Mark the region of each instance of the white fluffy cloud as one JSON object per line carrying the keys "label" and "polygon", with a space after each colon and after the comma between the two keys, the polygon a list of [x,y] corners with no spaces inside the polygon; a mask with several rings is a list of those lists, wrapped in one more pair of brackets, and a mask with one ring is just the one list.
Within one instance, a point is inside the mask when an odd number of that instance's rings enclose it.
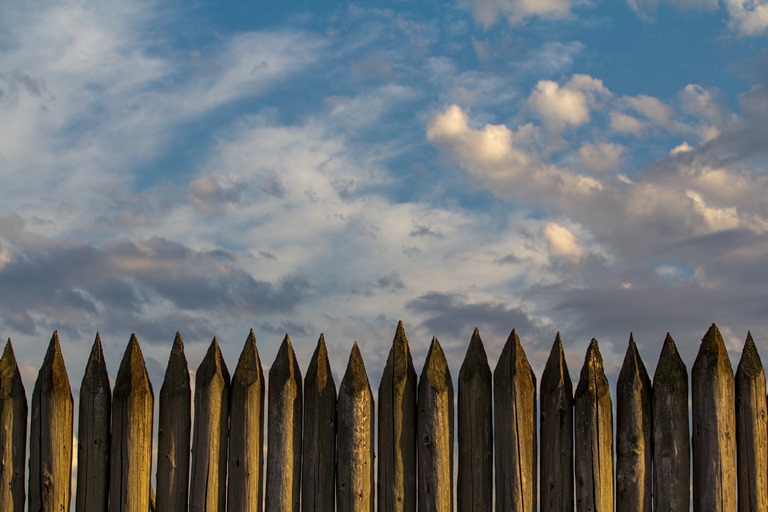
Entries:
{"label": "white fluffy cloud", "polygon": [[555,82],[547,80],[539,81],[526,103],[551,130],[559,131],[569,126],[577,127],[586,123],[590,120],[590,112],[602,97],[610,96],[610,93],[600,80],[584,74],[575,74],[567,83],[562,86]]}
{"label": "white fluffy cloud", "polygon": [[582,165],[589,170],[601,172],[617,168],[621,162],[621,158],[626,148],[619,144],[607,142],[599,142],[597,143],[585,143],[579,149],[579,155]]}
{"label": "white fluffy cloud", "polygon": [[551,255],[557,258],[566,258],[574,260],[578,260],[584,255],[585,251],[574,234],[566,227],[554,222],[547,222],[542,230]]}
{"label": "white fluffy cloud", "polygon": [[729,26],[737,33],[744,36],[758,36],[764,33],[768,27],[768,2],[764,0],[627,0],[627,3],[637,15],[646,20],[654,20],[659,4],[665,3],[682,10],[715,10],[722,4],[727,11],[729,18]]}
{"label": "white fluffy cloud", "polygon": [[486,27],[493,25],[500,18],[505,18],[512,24],[517,24],[530,17],[554,18],[562,18],[568,16],[572,7],[577,2],[574,0],[466,0],[465,4],[471,9],[476,21]]}

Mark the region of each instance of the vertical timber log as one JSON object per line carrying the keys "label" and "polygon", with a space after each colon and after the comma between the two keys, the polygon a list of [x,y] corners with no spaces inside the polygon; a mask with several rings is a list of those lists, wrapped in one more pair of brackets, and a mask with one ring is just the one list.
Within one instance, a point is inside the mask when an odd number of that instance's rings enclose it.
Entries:
{"label": "vertical timber log", "polygon": [[25,485],[26,441],[28,410],[26,395],[10,338],[7,340],[0,363],[0,510],[7,512],[22,512],[25,508]]}
{"label": "vertical timber log", "polygon": [[256,339],[252,329],[247,338],[232,379],[230,395],[230,424],[227,510],[231,512],[261,512],[263,508],[263,470],[264,410],[265,385],[262,367],[256,344]]}
{"label": "vertical timber log", "polygon": [[402,321],[397,326],[391,349],[382,375],[378,392],[378,450],[377,509],[395,512],[416,512],[417,497],[416,493],[417,457],[416,445],[417,417],[416,399],[417,395],[417,379]]}
{"label": "vertical timber log", "polygon": [[298,512],[300,499],[301,454],[302,444],[302,377],[289,336],[285,335],[275,360],[270,369],[268,386],[268,437],[266,491],[266,512]]}
{"label": "vertical timber log", "polygon": [[159,414],[157,488],[156,505],[161,512],[186,512],[188,508],[188,494],[190,459],[191,419],[191,391],[190,378],[181,335],[177,332],[174,340],[159,397]]}
{"label": "vertical timber log", "polygon": [[688,388],[688,373],[671,336],[667,334],[654,374],[652,403],[653,413],[653,439],[654,459],[653,463],[654,511],[690,511],[690,450]]}
{"label": "vertical timber log", "polygon": [[768,413],[766,409],[766,386],[764,369],[750,332],[748,334],[735,377],[736,415],[736,430],[738,461],[738,512],[768,512]]}
{"label": "vertical timber log", "polygon": [[486,512],[492,510],[493,472],[492,394],[492,376],[484,347],[477,328],[473,334],[459,374],[458,385],[458,471],[457,498],[458,512]]}
{"label": "vertical timber log", "polygon": [[562,341],[558,332],[541,378],[540,389],[540,427],[542,444],[540,452],[540,512],[574,512],[574,468],[573,423],[573,387],[563,350]]}
{"label": "vertical timber log", "polygon": [[73,427],[73,399],[58,337],[58,332],[54,332],[36,382],[32,398],[30,435],[29,486],[29,511],[68,511],[70,506]]}
{"label": "vertical timber log", "polygon": [[194,419],[192,453],[192,463],[189,508],[190,512],[213,512],[225,510],[226,490],[226,474],[228,435],[230,376],[220,350],[217,339],[214,337],[211,344],[196,373],[195,386]]}
{"label": "vertical timber log", "polygon": [[597,340],[592,339],[587,351],[579,382],[574,397],[575,423],[575,467],[576,489],[576,509],[580,512],[613,512],[614,503],[613,472],[613,430],[612,407],[609,384],[604,372],[602,357],[600,353]]}
{"label": "vertical timber log", "polygon": [[418,390],[418,472],[419,476],[418,507],[419,512],[453,512],[453,449],[454,399],[452,382],[446,358],[437,338],[433,338],[419,381]]}
{"label": "vertical timber log", "polygon": [[111,403],[111,392],[109,379],[99,334],[97,333],[87,365],[80,389],[79,406],[79,421],[76,508],[76,512],[84,512],[93,510],[106,511],[108,506]]}
{"label": "vertical timber log", "polygon": [[346,371],[339,388],[338,401],[337,477],[336,488],[338,499],[337,511],[342,512],[374,512],[374,402],[363,360],[356,341],[352,349]]}
{"label": "vertical timber log", "polygon": [[119,368],[113,392],[112,413],[112,431],[110,455],[110,475],[109,512],[145,512],[150,502],[150,491],[154,395],[147,372],[144,359],[136,335],[132,334]]}
{"label": "vertical timber log", "polygon": [[302,477],[302,512],[333,512],[335,508],[335,472],[337,415],[336,410],[336,389],[329,361],[324,335],[321,333],[304,380],[303,444]]}
{"label": "vertical timber log", "polygon": [[737,509],[737,491],[735,449],[736,428],[735,421],[735,397],[734,380],[731,364],[721,335],[714,323],[703,338],[691,373],[692,389],[692,410],[693,432],[692,436],[693,458],[693,508],[695,512],[731,512]]}
{"label": "vertical timber log", "polygon": [[652,444],[651,405],[652,393],[651,382],[631,333],[629,343],[623,364],[620,371],[617,384],[616,476],[616,510],[630,510],[640,512],[652,512]]}
{"label": "vertical timber log", "polygon": [[505,344],[494,372],[494,438],[496,458],[496,509],[514,512],[535,512],[538,495],[537,488],[536,394],[536,378],[531,368],[516,332],[513,330]]}

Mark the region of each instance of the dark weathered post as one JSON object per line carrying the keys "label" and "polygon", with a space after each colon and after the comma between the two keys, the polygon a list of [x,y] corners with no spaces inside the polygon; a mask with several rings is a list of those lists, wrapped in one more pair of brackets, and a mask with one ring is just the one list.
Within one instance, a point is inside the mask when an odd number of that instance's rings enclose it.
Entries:
{"label": "dark weathered post", "polygon": [[612,512],[614,505],[613,472],[613,429],[612,408],[609,384],[604,372],[602,357],[599,351],[597,340],[592,339],[586,354],[585,360],[574,397],[575,421],[575,465],[576,487],[576,507],[579,512]]}
{"label": "dark weathered post", "polygon": [[693,456],[693,507],[695,512],[733,512],[737,506],[737,491],[735,449],[736,428],[735,421],[735,397],[734,380],[730,361],[721,334],[713,323],[702,340],[691,374],[692,388],[692,410],[693,432],[692,438]]}
{"label": "dark weathered post", "polygon": [[338,404],[337,476],[336,487],[339,512],[367,511],[374,512],[374,402],[363,360],[356,341],[352,349],[346,371],[339,389]]}
{"label": "dark weathered post", "polygon": [[552,349],[541,378],[540,387],[540,430],[542,442],[540,453],[540,512],[574,512],[574,468],[573,423],[573,387],[563,350],[562,341],[558,332],[553,344]]}
{"label": "dark weathered post", "polygon": [[109,379],[99,334],[97,333],[87,365],[80,389],[79,408],[78,461],[76,507],[76,512],[85,512],[94,510],[105,511],[108,505],[111,406],[111,392]]}
{"label": "dark weathered post", "polygon": [[631,333],[629,343],[623,364],[620,371],[617,384],[616,476],[616,510],[630,510],[640,512],[651,512],[652,502],[652,440],[651,409],[652,389],[650,380]]}
{"label": "dark weathered post", "polygon": [[336,389],[328,357],[324,336],[321,334],[304,379],[303,447],[302,476],[302,511],[308,512],[335,511],[335,480],[336,434]]}
{"label": "dark weathered post", "polygon": [[474,331],[459,374],[458,385],[458,472],[457,495],[458,512],[486,512],[492,510],[493,472],[492,394],[492,377],[485,350],[477,328]]}
{"label": "dark weathered post", "polygon": [[153,416],[154,395],[137,338],[132,334],[118,371],[113,392],[112,413],[112,431],[110,457],[110,475],[109,512],[145,512],[150,502],[150,492]]}
{"label": "dark weathered post", "polygon": [[738,456],[738,512],[750,512],[768,511],[768,411],[766,411],[766,386],[764,369],[750,332],[748,334],[735,377],[737,452]]}
{"label": "dark weathered post", "polygon": [[398,323],[392,346],[382,376],[378,392],[378,448],[377,509],[398,512],[415,512],[417,503],[416,490],[417,459],[416,442],[416,417],[417,379],[402,321]]}
{"label": "dark weathered post", "polygon": [[268,441],[266,487],[266,512],[298,512],[300,499],[301,454],[302,444],[302,379],[300,370],[288,335],[286,335],[269,372],[268,405]]}
{"label": "dark weathered post", "polygon": [[68,511],[70,506],[73,426],[73,400],[69,380],[62,355],[57,332],[54,332],[33,390],[30,432],[29,488],[29,510]]}
{"label": "dark weathered post", "polygon": [[252,329],[247,338],[232,379],[230,401],[229,465],[228,482],[227,510],[231,512],[261,512],[263,508],[263,470],[264,410],[265,385],[262,367],[256,344],[256,339]]}
{"label": "dark weathered post", "polygon": [[225,510],[229,407],[230,376],[220,351],[217,339],[214,337],[211,344],[196,373],[195,388],[195,404],[192,451],[192,463],[189,508],[190,512],[211,512]]}
{"label": "dark weathered post", "polygon": [[653,464],[654,494],[654,511],[690,511],[690,448],[688,398],[688,373],[671,336],[667,334],[654,374],[652,403],[653,413],[653,438],[654,460]]}
{"label": "dark weathered post", "polygon": [[494,439],[496,458],[496,509],[517,512],[535,512],[538,494],[537,487],[536,397],[536,378],[531,368],[516,332],[513,330],[505,344],[494,372]]}
{"label": "dark weathered post", "polygon": [[10,338],[8,339],[0,363],[0,462],[0,510],[8,512],[23,512],[25,504],[25,490],[26,436],[28,409],[25,391],[13,349]]}
{"label": "dark weathered post", "polygon": [[446,358],[437,338],[433,338],[419,381],[418,390],[418,471],[419,477],[418,508],[420,512],[453,512],[453,445],[454,403],[453,386]]}
{"label": "dark weathered post", "polygon": [[177,331],[173,344],[159,397],[159,414],[157,488],[156,505],[160,512],[186,512],[188,508],[188,494],[190,459],[191,419],[191,394],[190,377],[181,336]]}

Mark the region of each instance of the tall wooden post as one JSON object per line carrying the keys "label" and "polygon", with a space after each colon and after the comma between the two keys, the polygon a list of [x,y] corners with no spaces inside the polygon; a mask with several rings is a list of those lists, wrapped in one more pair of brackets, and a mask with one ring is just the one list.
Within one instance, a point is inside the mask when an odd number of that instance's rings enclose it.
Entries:
{"label": "tall wooden post", "polygon": [[0,363],[0,462],[0,510],[11,512],[22,512],[25,508],[25,484],[26,440],[28,409],[25,391],[13,349],[10,338],[8,339]]}

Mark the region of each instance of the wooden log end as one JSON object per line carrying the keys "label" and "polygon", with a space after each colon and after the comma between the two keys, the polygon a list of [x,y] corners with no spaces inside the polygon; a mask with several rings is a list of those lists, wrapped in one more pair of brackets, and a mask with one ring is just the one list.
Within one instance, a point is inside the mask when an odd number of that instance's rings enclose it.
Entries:
{"label": "wooden log end", "polygon": [[305,382],[305,386],[313,387],[319,391],[322,391],[330,386],[335,389],[335,385],[329,360],[327,350],[324,334],[321,333],[306,373]]}
{"label": "wooden log end", "polygon": [[647,389],[651,389],[651,382],[645,366],[640,356],[632,333],[631,333],[625,357],[618,377],[617,384],[619,387],[627,385],[633,386],[635,382],[638,382]]}
{"label": "wooden log end", "polygon": [[224,360],[216,337],[214,337],[205,356],[201,362],[196,373],[196,387],[201,388],[206,387],[213,379],[218,378],[222,380],[225,388],[228,388],[230,383],[230,376]]}
{"label": "wooden log end", "polygon": [[97,332],[87,364],[81,387],[81,393],[111,393],[108,373],[103,353],[102,345],[99,333]]}
{"label": "wooden log end", "polygon": [[450,372],[444,352],[437,338],[433,337],[424,365],[420,379],[419,387],[426,382],[437,392],[441,392],[452,387]]}
{"label": "wooden log end", "polygon": [[669,385],[673,385],[678,382],[688,382],[688,375],[687,368],[680,355],[673,339],[669,333],[667,333],[659,358],[653,378],[653,387]]}
{"label": "wooden log end", "polygon": [[475,328],[459,373],[459,381],[464,382],[469,380],[479,373],[489,379],[491,374],[486,352],[478,330],[479,329]]}
{"label": "wooden log end", "polygon": [[747,380],[752,380],[765,372],[756,346],[750,332],[748,332],[738,367],[736,373],[736,381]]}
{"label": "wooden log end", "polygon": [[190,378],[187,361],[185,354],[183,341],[179,331],[175,336],[168,362],[161,390],[161,402],[163,396],[181,394],[187,394],[191,392]]}
{"label": "wooden log end", "polygon": [[247,388],[260,381],[263,382],[263,371],[256,343],[255,332],[251,329],[239,358],[233,377],[233,382],[237,381],[243,388]]}
{"label": "wooden log end", "polygon": [[152,385],[150,381],[141,349],[135,332],[131,336],[119,368],[115,383],[113,395],[118,396],[126,396],[131,393],[146,392],[153,396]]}
{"label": "wooden log end", "polygon": [[411,379],[415,381],[416,375],[408,342],[402,321],[399,321],[396,330],[392,345],[382,375],[380,389],[387,382],[398,381],[402,379]]}
{"label": "wooden log end", "polygon": [[37,380],[33,392],[33,396],[40,396],[44,386],[46,392],[69,394],[71,400],[71,389],[67,372],[61,349],[57,331],[54,331],[47,350],[43,364],[39,371]]}
{"label": "wooden log end", "polygon": [[721,334],[717,326],[713,323],[703,338],[693,367],[692,372],[695,373],[697,369],[703,365],[711,365],[721,362],[726,365],[732,371],[731,363]]}
{"label": "wooden log end", "polygon": [[269,370],[269,382],[284,382],[290,380],[295,381],[300,387],[302,379],[300,369],[297,361],[295,355],[289,335],[286,334],[276,356],[275,360]]}
{"label": "wooden log end", "polygon": [[0,397],[7,398],[23,398],[26,405],[26,395],[22,379],[13,348],[10,337],[5,346],[0,362]]}
{"label": "wooden log end", "polygon": [[541,392],[552,391],[563,388],[569,390],[569,394],[572,394],[572,383],[564,353],[562,341],[558,331],[549,356],[542,374],[540,386]]}
{"label": "wooden log end", "polygon": [[370,394],[370,388],[367,374],[362,356],[356,341],[355,341],[349,357],[347,368],[341,383],[341,388],[349,395],[351,395],[366,391]]}
{"label": "wooden log end", "polygon": [[574,397],[578,398],[588,393],[597,396],[602,396],[609,392],[609,383],[605,375],[602,356],[599,350],[598,341],[593,338],[586,352],[585,361],[580,374],[580,379]]}

